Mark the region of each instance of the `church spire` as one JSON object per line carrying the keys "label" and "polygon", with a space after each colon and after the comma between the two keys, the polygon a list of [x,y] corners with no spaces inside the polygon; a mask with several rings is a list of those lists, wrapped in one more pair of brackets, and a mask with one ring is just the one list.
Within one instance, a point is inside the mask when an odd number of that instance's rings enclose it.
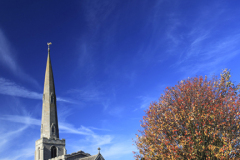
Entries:
{"label": "church spire", "polygon": [[41,132],[41,138],[45,137],[46,138],[59,138],[58,120],[57,115],[56,99],[55,90],[54,81],[51,63],[50,56],[50,45],[52,44],[50,41],[48,44],[47,42],[48,48],[48,54],[46,68],[44,85],[43,98],[42,113]]}

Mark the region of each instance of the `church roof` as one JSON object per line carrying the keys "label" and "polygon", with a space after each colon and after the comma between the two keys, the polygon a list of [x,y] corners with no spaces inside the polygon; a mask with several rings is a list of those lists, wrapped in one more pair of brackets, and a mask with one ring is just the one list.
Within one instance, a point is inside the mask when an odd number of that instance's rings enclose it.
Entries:
{"label": "church roof", "polygon": [[90,156],[88,157],[81,158],[78,160],[105,160],[99,152],[97,155]]}

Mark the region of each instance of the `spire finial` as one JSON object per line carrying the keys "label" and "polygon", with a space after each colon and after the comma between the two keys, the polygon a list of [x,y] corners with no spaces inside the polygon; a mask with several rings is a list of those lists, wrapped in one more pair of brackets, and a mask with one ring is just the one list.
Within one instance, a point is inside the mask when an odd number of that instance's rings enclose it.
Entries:
{"label": "spire finial", "polygon": [[50,42],[47,43],[48,47],[48,50],[50,50],[50,45],[52,45],[52,43]]}
{"label": "spire finial", "polygon": [[98,149],[100,154],[100,152],[101,148],[99,147]]}

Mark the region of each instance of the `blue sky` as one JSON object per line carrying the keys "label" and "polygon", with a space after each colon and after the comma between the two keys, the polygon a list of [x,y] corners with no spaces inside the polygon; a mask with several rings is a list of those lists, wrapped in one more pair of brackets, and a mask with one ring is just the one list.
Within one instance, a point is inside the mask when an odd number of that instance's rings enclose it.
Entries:
{"label": "blue sky", "polygon": [[91,154],[97,154],[97,148],[101,146],[101,152],[106,160],[134,160],[132,151],[137,151],[132,141],[140,128],[140,121],[151,101],[157,101],[167,86],[172,86],[183,79],[199,75],[219,75],[223,68],[231,69],[232,79],[235,83],[240,83],[240,2],[236,0],[229,1],[217,0],[209,1],[205,0],[197,1],[188,0],[184,1],[172,0],[94,0],[68,1],[50,0],[34,1],[0,0],[0,7],[0,136],[0,160],[30,160],[34,159],[35,141],[40,138],[40,127],[44,78],[47,56],[47,42],[52,42],[51,51],[51,57],[56,89],[60,137],[66,139],[66,147],[69,154],[81,150]]}

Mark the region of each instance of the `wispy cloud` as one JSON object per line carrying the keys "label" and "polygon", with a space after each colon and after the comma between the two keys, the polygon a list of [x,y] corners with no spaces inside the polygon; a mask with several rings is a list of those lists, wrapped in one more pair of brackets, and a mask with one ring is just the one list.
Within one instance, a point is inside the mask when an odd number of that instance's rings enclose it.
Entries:
{"label": "wispy cloud", "polygon": [[1,134],[0,139],[1,143],[0,144],[0,152],[2,152],[4,147],[7,145],[8,145],[9,142],[14,139],[14,137],[20,136],[21,134],[19,133],[21,133],[28,128],[28,125],[23,125],[25,126],[21,126],[21,127],[11,131],[5,132],[6,131],[1,131],[0,134]]}
{"label": "wispy cloud", "polygon": [[82,44],[80,44],[78,49],[79,51],[77,53],[79,56],[79,61],[78,66],[79,64],[79,69],[80,69],[85,72],[86,76],[90,77],[92,73],[93,73],[95,69],[94,58],[94,54],[92,49],[91,44],[87,43],[86,40],[83,40],[83,43],[82,41],[78,42]]}
{"label": "wispy cloud", "polygon": [[62,133],[69,133],[83,135],[94,135],[94,132],[90,129],[87,128],[83,126],[79,127],[81,128],[76,128],[72,125],[68,123],[63,123],[59,122],[59,127],[61,132],[62,130]]}
{"label": "wispy cloud", "polygon": [[114,108],[112,105],[110,109],[108,109],[108,114],[109,114],[116,117],[122,117],[122,114],[125,108],[124,106],[115,106]]}
{"label": "wispy cloud", "polygon": [[[191,75],[194,75],[201,71],[206,70],[214,73],[214,72],[218,67],[219,66],[227,62],[236,56],[240,53],[240,49],[236,46],[240,41],[240,35],[233,35],[235,36],[230,35],[230,36],[223,38],[220,39],[213,43],[213,42],[209,45],[204,45],[203,38],[201,43],[199,40],[198,44],[190,45],[189,51],[186,52],[187,56],[177,65],[181,64],[180,71],[185,72],[191,73]],[[193,61],[196,63],[192,63],[192,61],[198,59],[198,61]]]}
{"label": "wispy cloud", "polygon": [[146,108],[150,105],[151,101],[152,103],[152,98],[147,96],[139,96],[138,98],[143,102],[141,103],[140,108],[143,108],[141,109]]}
{"label": "wispy cloud", "polygon": [[102,102],[103,108],[104,112],[105,111],[109,108],[110,104],[110,100],[108,98],[107,100]]}
{"label": "wispy cloud", "polygon": [[2,78],[0,78],[0,94],[8,95],[12,96],[16,96],[21,97],[33,99],[40,99],[42,98],[42,94],[41,94],[27,90],[26,88],[20,86],[9,80]]}
{"label": "wispy cloud", "polygon": [[152,97],[146,96],[140,96],[136,98],[140,99],[141,103],[140,103],[138,108],[134,109],[134,111],[136,111],[140,109],[147,109],[149,106],[151,102],[155,101],[157,100]]}
{"label": "wispy cloud", "polygon": [[0,64],[1,64],[5,67],[9,69],[13,74],[19,77],[19,78],[31,83],[38,87],[39,87],[39,85],[37,81],[30,76],[24,72],[17,62],[17,58],[15,52],[12,48],[13,48],[5,36],[2,30],[0,28]]}
{"label": "wispy cloud", "polygon": [[106,145],[112,143],[112,141],[114,137],[115,136],[109,135],[99,135],[95,134],[91,136],[88,136],[85,138],[83,142],[84,142],[89,145],[94,146],[95,146],[95,148],[99,147],[100,146]]}
{"label": "wispy cloud", "polygon": [[95,87],[91,85],[88,86],[84,87],[85,88],[77,89],[70,89],[70,90],[66,92],[71,95],[77,99],[85,102],[98,102],[102,100],[103,98],[104,100],[104,93],[98,90],[99,87]]}
{"label": "wispy cloud", "polygon": [[16,151],[12,150],[10,155],[4,158],[0,158],[0,160],[16,160],[29,158],[34,156],[34,148],[30,147],[26,148],[25,147],[21,149]]}
{"label": "wispy cloud", "polygon": [[[82,34],[81,37],[78,42],[77,41],[79,47],[76,52],[79,56],[79,63],[77,63],[81,66],[79,68],[86,74],[85,76],[86,78],[90,78],[97,69],[96,58],[97,54],[99,54],[99,50],[96,50],[97,46],[102,45],[106,46],[110,43],[111,43],[115,33],[115,31],[114,33],[115,27],[113,27],[116,23],[111,20],[111,24],[106,27],[105,27],[104,23],[112,17],[113,12],[116,7],[118,3],[117,1],[107,0],[103,1],[95,0],[90,1],[86,0],[84,0],[80,2],[82,7],[83,6],[85,7],[81,9],[86,21],[86,24],[88,27],[87,31]],[[100,35],[101,37],[101,41],[96,40]],[[115,17],[117,17],[116,13],[115,12]],[[103,32],[104,36],[101,36]],[[106,8],[108,9],[103,9]]]}
{"label": "wispy cloud", "polygon": [[[28,141],[24,143],[24,147],[19,148],[18,150],[12,149],[11,150],[11,154],[6,154],[4,153],[7,148],[13,148],[18,145],[22,145],[20,144],[16,144],[16,138],[17,140],[19,136],[20,138],[28,128],[29,126],[29,124],[25,124],[18,127],[16,127],[15,130],[10,129],[6,129],[8,130],[7,132],[5,131],[6,127],[2,127],[1,125],[1,129],[0,134],[1,134],[0,141],[1,141],[0,146],[0,151],[1,155],[0,160],[11,160],[26,159],[34,156],[34,147],[32,147],[34,143],[35,140],[31,140],[30,136],[29,138],[28,136]],[[3,123],[2,121],[0,122]],[[12,128],[11,126],[10,128]],[[1,120],[3,119],[0,119]]]}
{"label": "wispy cloud", "polygon": [[110,131],[112,130],[99,128],[93,127],[87,127],[93,130],[106,131]]}
{"label": "wispy cloud", "polygon": [[[87,23],[88,21],[88,25],[95,33],[96,31],[97,33],[101,26],[100,24],[104,23],[112,13],[116,7],[118,3],[117,2],[117,1],[110,0],[106,0],[103,2],[99,0],[94,0],[90,1],[86,0],[88,1],[83,1],[85,7],[84,8],[84,13],[86,17]],[[106,8],[108,9],[105,9]]]}
{"label": "wispy cloud", "polygon": [[[168,56],[175,61],[171,66],[178,69],[178,71],[187,73],[188,76],[194,76],[200,72],[213,72],[221,66],[233,58],[240,53],[240,49],[237,47],[240,40],[240,35],[235,33],[231,30],[227,30],[221,34],[218,33],[219,27],[227,22],[225,22],[228,17],[225,17],[226,13],[222,10],[213,6],[209,6],[209,8],[202,9],[200,13],[193,13],[196,14],[194,19],[187,19],[190,17],[176,13],[177,11],[169,15],[169,22],[172,27],[169,27],[166,32],[166,39],[168,43],[169,48],[168,53],[172,56]],[[213,12],[213,10],[217,10],[217,12]],[[208,16],[211,14],[211,17]],[[214,7],[210,9],[210,7]]]}
{"label": "wispy cloud", "polygon": [[[103,112],[115,117],[122,117],[122,113],[123,114],[126,107],[124,106],[115,105],[117,104],[112,102],[114,101],[110,101],[110,99],[105,100],[107,101],[102,101],[103,111]],[[115,99],[114,97],[112,100]]]}
{"label": "wispy cloud", "polygon": [[41,125],[41,120],[33,118],[29,116],[25,116],[13,115],[2,115],[0,118],[2,120],[10,121],[13,122],[20,123],[28,125]]}
{"label": "wispy cloud", "polygon": [[74,100],[69,99],[69,100],[64,98],[58,97],[57,96],[57,101],[69,103],[78,104],[78,102]]}
{"label": "wispy cloud", "polygon": [[[115,143],[111,145],[107,146],[105,146],[103,150],[101,152],[104,156],[105,158],[112,159],[116,159],[126,156],[124,155],[129,155],[129,154],[133,156],[132,151],[136,151],[136,147],[131,144],[134,143],[130,140],[124,140],[121,142]],[[124,159],[123,157],[122,159]]]}
{"label": "wispy cloud", "polygon": [[[9,80],[0,77],[0,94],[14,96],[26,98],[33,99],[42,99],[42,95],[43,94],[32,91],[31,91]],[[58,102],[59,101],[70,103],[74,103],[74,101],[67,100],[63,98],[57,98]]]}
{"label": "wispy cloud", "polygon": [[[59,128],[62,133],[67,133],[83,135],[88,135],[94,137],[92,138],[96,138],[98,136],[95,132],[90,129],[91,127],[88,128],[88,127],[81,126],[80,128],[76,128],[71,124],[64,122],[59,122]],[[13,122],[20,123],[24,124],[28,126],[29,125],[36,125],[40,126],[41,124],[41,120],[39,119],[32,118],[31,116],[27,116],[13,115],[2,115],[0,118],[0,120],[4,120]],[[94,128],[94,129],[101,130],[103,129],[98,128]]]}
{"label": "wispy cloud", "polygon": [[[24,136],[23,136],[32,124],[38,125],[39,121],[33,118],[27,116],[9,115],[1,115],[0,122],[0,136],[1,134],[0,141],[1,141],[0,146],[0,151],[1,155],[0,160],[10,160],[27,159],[34,156],[34,149],[33,145],[35,140],[30,137],[27,137],[28,141],[24,142],[24,144],[18,143],[19,142],[19,137],[21,137],[20,139],[24,139]],[[11,154],[7,154],[4,152],[10,149],[11,150]],[[16,145],[17,146],[22,146],[22,147],[15,150]],[[17,122],[15,123],[7,123],[9,122]]]}
{"label": "wispy cloud", "polygon": [[15,72],[17,71],[17,66],[16,61],[11,49],[12,48],[9,43],[6,39],[1,29],[0,30],[0,62],[11,70]]}

